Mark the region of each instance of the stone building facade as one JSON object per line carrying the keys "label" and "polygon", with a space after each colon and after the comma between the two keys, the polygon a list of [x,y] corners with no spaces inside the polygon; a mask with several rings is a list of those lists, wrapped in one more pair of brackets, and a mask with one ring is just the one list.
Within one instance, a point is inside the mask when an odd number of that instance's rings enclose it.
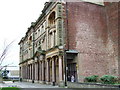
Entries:
{"label": "stone building facade", "polygon": [[26,33],[25,37],[22,38],[19,43],[20,47],[20,76],[24,81],[28,81],[42,83],[51,84],[53,83],[58,84],[66,82],[71,80],[71,76],[74,76],[75,82],[79,82],[83,81],[86,76],[95,75],[99,75],[99,76],[108,74],[109,75],[114,75],[118,76],[120,75],[119,58],[118,50],[119,45],[118,20],[118,4],[120,3],[101,3],[81,2],[68,2],[60,1],[58,2],[49,2],[45,3],[44,10],[43,8],[42,13],[36,22],[32,22]]}

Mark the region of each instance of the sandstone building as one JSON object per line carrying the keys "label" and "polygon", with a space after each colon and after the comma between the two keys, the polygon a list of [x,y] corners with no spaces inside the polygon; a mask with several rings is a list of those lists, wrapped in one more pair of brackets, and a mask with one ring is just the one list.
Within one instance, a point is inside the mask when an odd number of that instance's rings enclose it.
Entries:
{"label": "sandstone building", "polygon": [[120,76],[120,71],[119,48],[119,43],[118,14],[118,4],[120,4],[116,2],[110,3],[102,3],[80,2],[68,2],[61,1],[57,2],[49,2],[45,3],[44,10],[43,8],[42,13],[36,22],[31,23],[31,25],[28,29],[26,33],[25,37],[22,38],[19,43],[20,47],[20,77],[25,81],[27,81],[43,83],[49,84],[55,82],[55,84],[58,84],[63,83],[67,81],[70,81],[70,77],[73,75],[75,78],[75,82],[82,82],[86,76],[95,75],[113,75]]}

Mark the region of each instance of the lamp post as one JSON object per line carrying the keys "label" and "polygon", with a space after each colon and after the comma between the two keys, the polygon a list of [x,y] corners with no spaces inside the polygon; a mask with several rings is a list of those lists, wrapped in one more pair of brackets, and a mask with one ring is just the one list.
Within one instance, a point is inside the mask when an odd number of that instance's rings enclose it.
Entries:
{"label": "lamp post", "polygon": [[68,50],[64,50],[64,63],[65,67],[64,65],[65,77],[65,86],[67,86],[67,58],[66,51]]}

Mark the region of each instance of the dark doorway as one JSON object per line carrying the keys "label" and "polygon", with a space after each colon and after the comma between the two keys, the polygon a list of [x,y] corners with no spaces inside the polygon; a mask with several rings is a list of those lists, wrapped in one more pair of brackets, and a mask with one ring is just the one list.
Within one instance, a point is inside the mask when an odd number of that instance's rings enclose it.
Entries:
{"label": "dark doorway", "polygon": [[66,60],[68,61],[67,66],[68,67],[67,74],[67,81],[71,81],[72,75],[74,78],[74,82],[78,81],[77,80],[77,72],[76,63],[74,63],[76,62],[72,63],[73,60]]}

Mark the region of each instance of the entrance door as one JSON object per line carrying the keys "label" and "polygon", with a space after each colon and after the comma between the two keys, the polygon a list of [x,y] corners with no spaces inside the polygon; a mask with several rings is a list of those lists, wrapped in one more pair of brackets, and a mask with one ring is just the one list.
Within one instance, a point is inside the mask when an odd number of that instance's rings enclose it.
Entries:
{"label": "entrance door", "polygon": [[76,63],[68,63],[67,65],[68,69],[67,74],[67,80],[70,81],[71,81],[71,77],[74,76],[74,82],[78,81],[77,80],[77,72]]}

